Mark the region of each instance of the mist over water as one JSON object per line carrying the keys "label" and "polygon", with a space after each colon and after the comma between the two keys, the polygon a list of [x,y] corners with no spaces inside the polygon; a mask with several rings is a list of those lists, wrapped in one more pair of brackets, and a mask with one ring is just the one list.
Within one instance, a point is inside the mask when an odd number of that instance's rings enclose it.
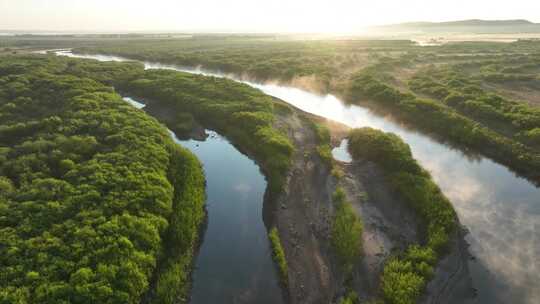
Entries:
{"label": "mist over water", "polygon": [[507,168],[483,157],[471,157],[460,151],[438,142],[430,137],[409,129],[387,118],[375,115],[367,109],[353,105],[346,105],[333,95],[320,96],[294,88],[290,88],[274,85],[257,85],[256,86],[268,94],[284,100],[305,111],[341,122],[351,127],[370,127],[397,134],[410,145],[413,155],[432,175],[434,179],[444,193],[451,201],[461,221],[470,231],[466,238],[470,245],[470,250],[475,259],[469,263],[473,277],[473,282],[478,291],[478,296],[474,303],[540,303],[540,289],[538,285],[540,276],[540,189],[524,179],[517,176]]}
{"label": "mist over water", "polygon": [[[524,179],[517,176],[505,167],[483,157],[473,157],[437,141],[431,137],[407,128],[387,118],[376,115],[365,108],[353,105],[346,105],[333,95],[317,95],[295,88],[271,84],[261,84],[242,81],[307,112],[338,121],[352,127],[362,127],[367,126],[398,134],[409,145],[414,156],[431,174],[445,195],[451,200],[462,224],[466,226],[470,232],[466,238],[470,245],[470,251],[475,258],[469,262],[473,278],[473,282],[478,291],[478,296],[472,303],[492,304],[497,303],[535,304],[540,303],[540,189]],[[224,77],[224,75],[193,69],[150,63],[145,63],[146,68],[165,68],[194,73]],[[126,61],[124,57],[92,55],[76,55],[66,52],[61,55],[102,60]]]}

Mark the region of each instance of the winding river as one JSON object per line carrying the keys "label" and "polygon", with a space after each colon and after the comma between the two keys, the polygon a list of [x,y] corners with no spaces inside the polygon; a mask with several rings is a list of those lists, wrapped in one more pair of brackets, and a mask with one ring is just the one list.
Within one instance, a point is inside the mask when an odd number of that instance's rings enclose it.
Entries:
{"label": "winding river", "polygon": [[[205,171],[208,221],[202,244],[195,263],[190,303],[196,304],[217,303],[247,303],[278,304],[283,302],[276,271],[273,263],[266,229],[262,220],[262,207],[266,182],[257,165],[250,159],[238,151],[232,144],[215,132],[207,130],[208,137],[205,141],[179,140],[173,132],[169,131],[174,141],[195,154],[202,164]],[[145,105],[129,97],[122,99],[141,110]]]}
{"label": "winding river", "polygon": [[[470,250],[473,257],[469,264],[473,281],[479,295],[470,303],[492,304],[499,303],[531,304],[540,302],[540,189],[523,178],[518,177],[507,168],[483,157],[477,156],[473,157],[446,145],[422,133],[409,129],[387,117],[378,116],[365,108],[353,105],[347,105],[333,95],[318,95],[299,89],[280,85],[255,83],[242,81],[305,111],[340,122],[352,127],[360,127],[367,126],[395,133],[402,137],[410,146],[414,156],[432,175],[445,194],[452,202],[462,223],[469,229],[467,240],[470,244]],[[144,62],[146,69],[161,68],[234,79],[240,81],[229,75],[156,63]],[[115,56],[74,54],[69,51],[59,51],[58,55],[107,61],[125,61],[129,59]],[[334,153],[336,157],[347,161],[344,145],[341,150]],[[197,270],[195,274],[194,302],[198,284],[207,284],[198,282]],[[204,246],[216,246],[208,243],[216,241],[205,236]],[[219,215],[226,218],[235,216],[229,211],[225,214]],[[203,267],[199,262],[204,257],[202,252],[196,265]],[[211,221],[213,216],[211,211],[209,216]],[[219,221],[229,219],[215,219]]]}

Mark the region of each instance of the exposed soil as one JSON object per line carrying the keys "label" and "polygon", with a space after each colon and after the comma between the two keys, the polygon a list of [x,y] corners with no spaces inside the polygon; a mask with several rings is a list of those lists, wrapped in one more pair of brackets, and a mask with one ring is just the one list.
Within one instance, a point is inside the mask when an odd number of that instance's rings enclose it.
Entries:
{"label": "exposed soil", "polygon": [[426,293],[420,303],[425,304],[449,304],[466,303],[468,299],[474,298],[476,293],[472,284],[472,279],[469,272],[468,261],[471,256],[468,250],[468,245],[464,239],[464,231],[460,230],[455,233],[451,241],[451,246],[450,253],[441,260],[436,268],[434,277],[428,284]]}
{"label": "exposed soil", "polygon": [[[293,158],[293,163],[284,193],[273,201],[265,202],[265,222],[268,227],[277,226],[289,266],[288,299],[290,303],[334,303],[345,293],[344,286],[345,277],[330,246],[331,223],[334,213],[334,209],[331,197],[338,183],[344,188],[348,198],[364,223],[362,257],[353,272],[352,287],[364,300],[374,299],[380,296],[380,277],[385,263],[389,257],[403,251],[409,244],[422,242],[422,237],[419,232],[419,221],[413,212],[409,210],[399,196],[391,191],[380,169],[371,162],[335,163],[336,167],[343,172],[343,176],[339,181],[332,176],[330,167],[321,160],[316,152],[317,139],[306,119],[311,119],[325,124],[331,131],[333,145],[337,145],[348,132],[348,128],[338,123],[330,121],[297,110],[291,114],[279,116],[276,126],[287,129],[297,149]],[[427,288],[426,294],[419,302],[424,303],[460,303],[473,295],[467,261],[469,254],[461,230],[453,237],[451,253],[443,258],[436,269],[435,276]]]}
{"label": "exposed soil", "polygon": [[[364,225],[363,238],[363,257],[353,276],[353,287],[362,299],[372,299],[379,296],[380,277],[387,259],[393,255],[401,252],[411,244],[422,242],[422,238],[419,219],[406,205],[399,196],[391,191],[380,169],[374,163],[357,161],[349,164],[339,163],[345,175],[340,183],[346,191],[348,199],[353,205],[362,219]],[[441,260],[437,266],[434,277],[428,285],[425,294],[419,303],[440,304],[461,303],[474,296],[471,278],[469,273],[467,261],[470,257],[462,230],[452,236],[450,253]]]}
{"label": "exposed soil", "polygon": [[335,188],[335,179],[331,176],[330,167],[320,159],[316,152],[317,140],[306,114],[299,111],[295,111],[287,115],[281,115],[276,123],[277,127],[286,129],[296,148],[292,165],[284,192],[273,202],[265,202],[265,222],[268,227],[277,227],[285,251],[289,269],[288,298],[290,303],[331,303],[334,296],[339,290],[343,279],[329,245],[331,222],[334,211],[331,197]]}
{"label": "exposed soil", "polygon": [[341,183],[344,188],[348,198],[362,219],[364,227],[363,236],[363,256],[353,275],[353,287],[362,298],[369,299],[378,296],[379,279],[387,259],[393,254],[403,251],[409,244],[419,242],[419,237],[417,231],[418,221],[414,213],[408,209],[399,196],[389,191],[390,187],[386,182],[382,173],[376,165],[370,162],[354,162],[349,164],[341,163],[340,166],[344,173]]}

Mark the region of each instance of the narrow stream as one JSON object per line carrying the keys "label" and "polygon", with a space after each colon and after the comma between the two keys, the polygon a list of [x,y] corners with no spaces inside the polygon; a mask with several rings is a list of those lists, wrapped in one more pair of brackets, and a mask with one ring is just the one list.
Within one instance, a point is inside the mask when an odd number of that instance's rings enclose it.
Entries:
{"label": "narrow stream", "polygon": [[[202,245],[196,259],[190,303],[196,304],[217,303],[254,303],[271,304],[283,302],[276,272],[273,262],[266,229],[262,220],[262,207],[266,182],[257,165],[250,159],[238,151],[232,144],[215,132],[206,130],[208,136],[205,141],[179,140],[173,132],[169,131],[174,141],[185,148],[189,149],[201,162],[205,171],[208,221]],[[145,105],[129,97],[122,98],[137,109],[142,109]]]}
{"label": "narrow stream", "polygon": [[[424,134],[410,130],[388,118],[377,115],[362,107],[351,105],[347,105],[333,95],[317,95],[295,88],[271,84],[264,84],[241,81],[307,112],[338,121],[353,127],[367,126],[396,133],[408,143],[415,157],[432,175],[445,194],[452,202],[462,223],[470,230],[466,240],[470,243],[470,250],[474,257],[469,264],[478,295],[472,303],[490,304],[499,303],[531,304],[540,302],[540,189],[523,178],[518,177],[505,167],[483,157],[471,157],[460,151],[443,144]],[[228,75],[187,68],[144,62],[146,69],[162,68],[220,77],[234,78]],[[129,59],[114,56],[73,54],[69,51],[61,51],[56,54],[73,57],[97,59],[103,61],[125,61]],[[346,150],[343,146],[341,151],[334,152],[346,158]]]}
{"label": "narrow stream", "polygon": [[282,302],[281,292],[272,259],[266,229],[262,220],[262,208],[266,182],[257,165],[246,156],[242,154],[229,142],[214,132],[209,132],[209,138],[203,142],[191,140],[181,141],[174,137],[175,141],[195,154],[203,164],[207,183],[207,198],[208,224],[200,251],[196,261],[191,299],[192,304],[221,303],[253,303],[270,304]]}

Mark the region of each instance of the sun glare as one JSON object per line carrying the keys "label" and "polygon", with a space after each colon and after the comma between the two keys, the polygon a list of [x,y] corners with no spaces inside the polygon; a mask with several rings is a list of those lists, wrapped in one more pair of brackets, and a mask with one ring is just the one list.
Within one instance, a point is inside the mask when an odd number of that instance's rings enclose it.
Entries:
{"label": "sun glare", "polygon": [[540,1],[523,0],[494,4],[493,1],[481,0],[472,2],[464,0],[446,1],[413,0],[405,2],[392,0],[366,1],[309,1],[305,0],[291,1],[250,1],[246,0],[218,1],[214,0],[184,1],[161,0],[151,1],[77,1],[55,0],[48,1],[28,0],[12,1],[0,0],[0,11],[3,15],[0,19],[0,28],[18,30],[73,31],[203,31],[226,32],[299,32],[348,33],[361,31],[365,26],[413,21],[434,21],[476,18],[491,19],[520,17],[539,22]]}

